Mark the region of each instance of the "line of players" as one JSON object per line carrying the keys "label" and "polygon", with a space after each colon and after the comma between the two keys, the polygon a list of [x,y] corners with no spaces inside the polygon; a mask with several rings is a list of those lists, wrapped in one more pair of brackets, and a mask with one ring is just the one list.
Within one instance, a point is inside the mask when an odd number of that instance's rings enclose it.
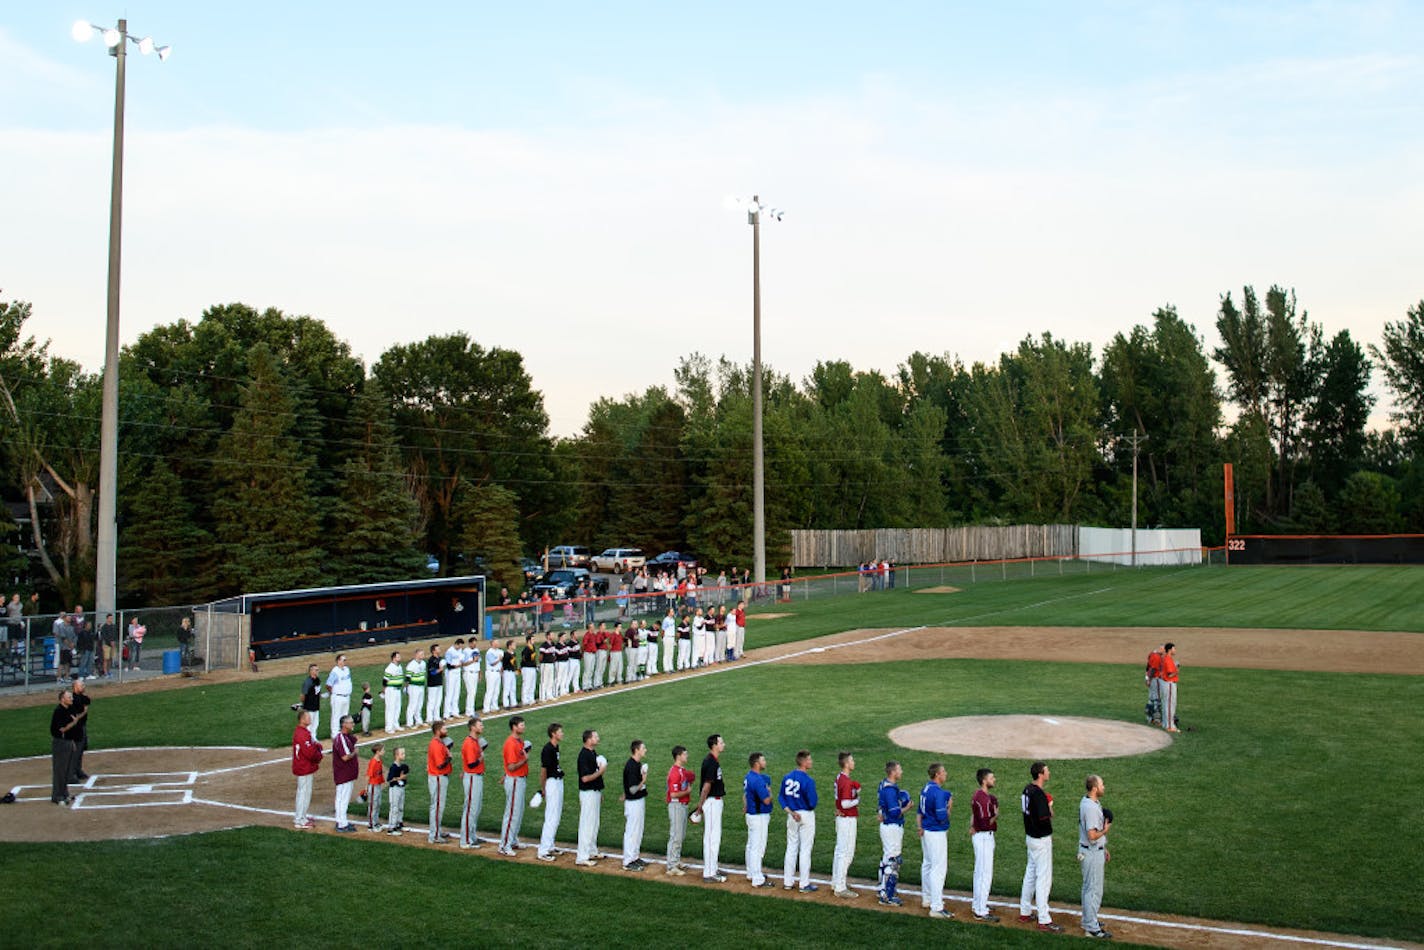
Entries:
{"label": "line of players", "polygon": [[[746,607],[742,601],[730,612],[704,620],[701,611],[678,614],[671,608],[658,625],[634,619],[625,629],[622,623],[587,625],[581,636],[572,631],[546,632],[541,642],[531,635],[519,646],[517,641],[493,642],[482,651],[475,640],[458,639],[448,649],[437,643],[427,651],[419,648],[408,663],[397,650],[381,674],[386,734],[402,729],[401,708],[405,708],[404,728],[409,729],[460,716],[460,699],[463,686],[465,718],[474,716],[481,669],[486,683],[481,713],[518,708],[608,686],[638,681],[658,674],[659,669],[669,672],[733,661],[745,655]],[[362,730],[368,733],[373,703],[368,687],[362,703]],[[339,728],[332,722],[333,738]]]}
{"label": "line of players", "polygon": [[[932,918],[952,919],[944,899],[953,793],[945,786],[948,776],[943,763],[930,763],[925,784],[914,801],[901,787],[902,765],[887,761],[875,800],[881,847],[876,896],[882,905],[903,905],[897,893],[907,817],[913,815],[921,848],[921,905]],[[674,745],[664,788],[669,820],[665,874],[685,876],[681,855],[689,822],[704,824],[703,881],[712,885],[727,881],[718,866],[726,789],[722,760],[727,747],[720,733],[707,736],[707,753],[696,775],[688,769],[688,749]],[[476,828],[482,805],[487,748],[482,718],[474,716],[458,752],[443,720],[433,723],[426,763],[430,808],[427,842],[442,845],[453,838],[441,829],[451,779],[458,761],[464,794],[459,837],[461,848],[480,848]],[[1020,896],[1020,923],[1036,922],[1039,931],[1062,932],[1051,916],[1053,798],[1045,789],[1051,772],[1044,762],[1034,762],[1020,800],[1028,859]],[[811,894],[819,889],[809,878],[819,801],[811,752],[802,749],[776,787],[775,800],[787,818],[783,887]],[[1083,874],[1083,928],[1090,937],[1111,938],[1098,921],[1112,813],[1101,806],[1104,783],[1098,775],[1088,775],[1079,812],[1079,861]],[[972,914],[980,922],[998,923],[988,906],[999,814],[994,771],[981,767],[971,805],[971,839],[974,856]],[[596,729],[584,730],[576,768],[580,823],[574,864],[587,867],[601,859],[597,845],[608,760],[597,751],[602,739]],[[742,784],[742,802],[747,828],[746,875],[753,888],[775,887],[762,868],[774,805],[766,753],[753,751]],[[835,846],[830,882],[836,898],[859,898],[846,881],[855,850],[862,785],[852,777],[857,764],[851,752],[840,752],[833,787]],[[505,802],[498,851],[508,856],[527,846],[519,842],[533,746],[525,737],[525,718],[515,715],[501,749]],[[528,804],[545,810],[536,858],[556,862],[555,839],[566,795],[562,724],[553,722],[539,756],[538,789]],[[621,774],[620,799],[624,804],[623,870],[638,873],[648,866],[641,856],[649,782],[646,743],[634,738]],[[383,766],[384,743],[375,745],[367,770],[368,829],[379,833],[382,786],[390,787],[389,834],[403,833],[404,788],[410,772],[398,747],[388,773]],[[343,797],[338,784],[338,830],[355,830],[346,820]],[[305,711],[294,740],[296,751],[303,747]],[[333,750],[355,752],[354,742]],[[299,783],[298,812],[304,812]],[[349,736],[350,716],[341,728]]]}

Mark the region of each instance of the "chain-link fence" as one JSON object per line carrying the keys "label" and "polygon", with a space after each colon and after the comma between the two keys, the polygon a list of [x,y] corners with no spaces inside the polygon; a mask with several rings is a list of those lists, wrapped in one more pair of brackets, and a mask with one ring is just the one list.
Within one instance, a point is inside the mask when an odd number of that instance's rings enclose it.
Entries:
{"label": "chain-link fence", "polygon": [[[549,629],[576,629],[591,623],[624,622],[631,620],[657,620],[670,609],[733,608],[740,602],[754,606],[899,588],[958,587],[1040,577],[1103,574],[1132,569],[1129,552],[1112,552],[1086,557],[1078,555],[918,565],[896,565],[844,571],[832,571],[772,580],[761,586],[753,582],[738,582],[704,573],[688,578],[666,578],[667,589],[641,590],[634,586],[639,577],[633,573],[608,579],[615,592],[604,595],[575,595],[487,608],[494,636],[519,637]],[[1169,550],[1136,552],[1138,557],[1173,555],[1176,562],[1185,565],[1224,564],[1221,548],[1182,548]]]}

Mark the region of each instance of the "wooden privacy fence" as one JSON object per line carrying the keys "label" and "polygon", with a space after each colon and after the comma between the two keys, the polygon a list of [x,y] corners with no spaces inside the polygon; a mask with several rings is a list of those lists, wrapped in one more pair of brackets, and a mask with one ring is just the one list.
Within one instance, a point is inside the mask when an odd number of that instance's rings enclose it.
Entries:
{"label": "wooden privacy fence", "polygon": [[1069,524],[1050,525],[966,526],[957,527],[847,530],[791,530],[792,563],[797,568],[849,566],[871,559],[887,559],[897,564],[935,564],[961,561],[1070,556],[1076,556],[1078,544],[1077,526]]}

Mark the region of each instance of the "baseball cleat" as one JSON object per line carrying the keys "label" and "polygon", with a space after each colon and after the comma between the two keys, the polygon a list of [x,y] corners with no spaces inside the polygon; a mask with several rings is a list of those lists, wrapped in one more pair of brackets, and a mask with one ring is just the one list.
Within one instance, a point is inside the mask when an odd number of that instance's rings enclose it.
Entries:
{"label": "baseball cleat", "polygon": [[1100,928],[1098,930],[1086,932],[1086,936],[1090,938],[1101,939],[1112,939],[1112,933]]}
{"label": "baseball cleat", "polygon": [[1034,919],[1032,915],[1020,914],[1017,919],[1021,923],[1031,923]]}
{"label": "baseball cleat", "polygon": [[819,891],[819,886],[813,883],[804,886],[799,889],[801,893],[813,893]]}
{"label": "baseball cleat", "polygon": [[574,863],[576,866],[585,867],[593,867],[596,865],[591,860],[585,859],[576,859]]}
{"label": "baseball cleat", "polygon": [[839,898],[846,899],[858,899],[859,894],[849,889],[842,889],[834,892],[834,895]]}
{"label": "baseball cleat", "polygon": [[976,920],[987,923],[998,923],[1001,919],[992,913],[978,914],[976,913],[973,915]]}
{"label": "baseball cleat", "polygon": [[629,872],[639,872],[644,868],[636,863],[630,863],[622,866],[622,870]]}
{"label": "baseball cleat", "polygon": [[667,868],[665,872],[666,876],[685,876],[686,872],[680,868],[675,866]]}
{"label": "baseball cleat", "polygon": [[953,919],[954,915],[950,912],[946,910],[930,910],[928,916],[933,919]]}
{"label": "baseball cleat", "polygon": [[725,883],[728,879],[723,875],[719,873],[712,875],[704,875],[702,879],[704,883]]}
{"label": "baseball cleat", "polygon": [[547,854],[541,854],[537,855],[538,860],[552,863],[556,861],[556,855],[549,853]]}
{"label": "baseball cleat", "polygon": [[753,888],[760,889],[774,888],[774,882],[768,879],[764,879],[761,883],[751,885]]}
{"label": "baseball cleat", "polygon": [[889,897],[881,894],[877,896],[878,903],[885,906],[903,906],[903,900],[897,896]]}
{"label": "baseball cleat", "polygon": [[1060,933],[1065,930],[1062,926],[1052,922],[1047,923],[1039,923],[1036,928],[1040,931],[1047,932]]}

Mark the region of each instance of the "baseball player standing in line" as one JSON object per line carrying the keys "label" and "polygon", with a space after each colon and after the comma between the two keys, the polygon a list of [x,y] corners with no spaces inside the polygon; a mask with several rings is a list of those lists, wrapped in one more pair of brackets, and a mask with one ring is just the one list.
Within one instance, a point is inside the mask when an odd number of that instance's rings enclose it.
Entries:
{"label": "baseball player standing in line", "polygon": [[1111,826],[1111,815],[1101,806],[1101,797],[1105,789],[1103,780],[1097,774],[1089,774],[1085,781],[1086,794],[1080,803],[1079,840],[1078,859],[1082,872],[1082,926],[1087,936],[1100,939],[1111,939],[1112,934],[1101,927],[1098,917],[1103,895],[1105,863],[1111,858],[1107,848],[1107,835]]}
{"label": "baseball player standing in line", "polygon": [[739,601],[733,614],[736,626],[736,639],[734,651],[734,658],[739,659],[745,654],[745,640],[747,631],[745,601]]}
{"label": "baseball player standing in line", "polygon": [[461,824],[460,847],[464,849],[478,848],[477,823],[482,806],[483,782],[485,771],[484,753],[488,743],[483,737],[483,721],[477,716],[469,720],[467,737],[463,740],[461,754],[464,801]]}
{"label": "baseball player standing in line", "polygon": [[325,690],[331,697],[332,736],[333,740],[340,734],[340,720],[349,713],[352,690],[351,672],[347,664],[347,657],[343,654],[337,656],[336,661],[325,682]]}
{"label": "baseball player standing in line", "polygon": [[726,883],[726,877],[719,872],[718,863],[722,825],[725,788],[720,760],[720,756],[725,749],[725,744],[719,733],[708,736],[707,743],[710,752],[703,760],[700,771],[701,797],[699,805],[693,812],[692,820],[697,821],[699,816],[705,818],[703,883]]}
{"label": "baseball player standing in line", "polygon": [[465,695],[464,706],[464,714],[467,719],[476,716],[476,705],[482,658],[476,639],[472,636],[467,643],[463,653],[463,660],[461,668],[461,676]]}
{"label": "baseball player standing in line", "polygon": [[898,786],[903,774],[902,766],[898,761],[892,760],[886,763],[885,770],[886,778],[880,781],[877,792],[878,815],[882,854],[878,877],[878,903],[889,906],[903,906],[903,901],[897,894],[898,876],[902,861],[904,826],[904,816],[911,804],[910,795]]}
{"label": "baseball player standing in line", "polygon": [[300,704],[301,708],[310,713],[311,717],[309,730],[313,739],[317,741],[319,732],[321,684],[317,664],[310,664],[303,682]]}
{"label": "baseball player standing in line", "polygon": [[[664,672],[674,672],[674,654],[677,649],[677,622],[673,610],[670,606],[660,623],[659,639],[661,644],[662,668]],[[652,670],[656,674],[656,669]]]}
{"label": "baseball player standing in line", "polygon": [[538,669],[537,653],[532,636],[527,636],[520,651],[519,671],[521,683],[520,704],[526,706],[533,705],[536,700],[536,696]]}
{"label": "baseball player standing in line", "polygon": [[588,691],[594,689],[594,679],[596,655],[598,648],[598,635],[590,624],[585,630],[581,643],[581,691]]}
{"label": "baseball player standing in line", "polygon": [[465,657],[462,639],[457,639],[453,645],[443,653],[442,662],[444,673],[444,700],[442,717],[448,721],[453,721],[458,717],[460,708],[461,672]]}
{"label": "baseball player standing in line", "polygon": [[427,680],[425,714],[425,720],[431,722],[442,718],[444,703],[445,662],[443,656],[443,648],[438,644],[432,644],[426,664]]}
{"label": "baseball player standing in line", "polygon": [[380,820],[380,814],[382,791],[386,783],[383,757],[385,745],[378,741],[372,748],[372,755],[367,765],[365,795],[368,811],[368,830],[375,832],[382,832],[385,827]]}
{"label": "baseball player standing in line", "polygon": [[621,623],[615,623],[608,639],[609,659],[607,685],[617,685],[623,681],[624,652],[626,647],[626,642]]}
{"label": "baseball player standing in line", "polygon": [[502,656],[502,694],[501,707],[507,709],[516,707],[519,703],[518,690],[518,673],[516,662],[515,641],[507,640]]}
{"label": "baseball player standing in line", "polygon": [[553,722],[547,727],[548,741],[541,751],[541,764],[539,782],[539,793],[542,797],[545,811],[537,857],[540,861],[551,862],[556,861],[555,848],[555,838],[561,819],[565,788],[564,780],[565,774],[561,767],[560,748],[563,736],[563,727],[559,722]]}
{"label": "baseball player standing in line", "polygon": [[1169,642],[1164,645],[1159,689],[1161,700],[1162,726],[1169,732],[1174,733],[1179,732],[1176,722],[1178,680],[1179,676],[1179,667],[1175,655],[1176,644]]}
{"label": "baseball player standing in line", "polygon": [[1163,651],[1162,646],[1156,646],[1149,654],[1146,662],[1145,675],[1147,690],[1146,717],[1151,725],[1161,726],[1160,676],[1162,667]]}
{"label": "baseball player standing in line", "polygon": [[344,714],[338,722],[338,733],[333,739],[332,753],[333,757],[332,773],[335,785],[334,812],[337,824],[335,830],[344,833],[356,832],[356,827],[349,820],[349,808],[353,789],[359,773],[359,762],[354,731],[354,719],[348,714]]}
{"label": "baseball player standing in line", "polygon": [[597,650],[595,655],[594,688],[599,690],[607,684],[606,674],[608,667],[611,639],[611,635],[607,629],[605,623],[600,623],[597,630],[596,639]]}
{"label": "baseball player standing in line", "polygon": [[390,661],[383,672],[383,700],[385,711],[385,725],[384,730],[387,735],[393,734],[400,728],[401,696],[405,683],[405,672],[400,652],[392,652]]}
{"label": "baseball player standing in line", "polygon": [[432,736],[427,749],[427,779],[430,803],[429,808],[429,826],[427,839],[429,844],[442,844],[450,840],[451,836],[441,830],[443,811],[448,793],[449,780],[453,769],[453,759],[450,752],[448,732],[443,721],[437,719],[431,726]]}
{"label": "baseball player standing in line", "polygon": [[558,646],[550,632],[546,632],[544,639],[538,646],[538,701],[545,702],[552,700],[556,694],[556,683],[558,672],[563,669],[559,661]]}
{"label": "baseball player standing in line", "polygon": [[1024,788],[1020,798],[1026,835],[1027,863],[1022,886],[1019,921],[1024,924],[1033,920],[1033,909],[1037,908],[1038,929],[1047,932],[1062,932],[1063,928],[1052,921],[1049,906],[1049,894],[1052,882],[1052,803],[1044,788],[1050,776],[1050,770],[1044,762],[1034,762],[1030,768],[1031,783]]}
{"label": "baseball player standing in line", "polygon": [[837,897],[851,899],[858,898],[858,894],[847,886],[848,869],[853,859],[856,841],[861,783],[854,781],[850,776],[856,765],[853,755],[848,752],[840,752],[838,758],[840,769],[834,783],[835,799],[834,803],[836,842],[833,860],[832,881],[833,892]]}
{"label": "baseball player standing in line", "polygon": [[1000,919],[989,911],[988,902],[992,881],[998,811],[998,799],[991,793],[996,784],[996,778],[991,769],[981,768],[976,772],[977,788],[971,800],[971,839],[975,860],[973,876],[972,911],[976,919],[988,923],[997,923]]}
{"label": "baseball player standing in line", "polygon": [[496,643],[492,642],[485,652],[486,691],[482,711],[486,714],[500,710],[499,701],[501,689],[501,676],[503,661],[503,652]]}
{"label": "baseball player standing in line", "polygon": [[561,654],[564,666],[562,686],[559,696],[565,696],[579,691],[579,677],[582,653],[580,642],[571,630],[560,633]]}
{"label": "baseball player standing in line", "polygon": [[748,879],[754,888],[765,888],[774,886],[764,873],[763,864],[768,838],[769,824],[773,806],[769,779],[766,773],[766,758],[764,753],[754,752],[749,755],[749,770],[744,779],[744,809],[746,814],[747,836],[745,859]]}
{"label": "baseball player standing in line", "polygon": [[[303,708],[298,714],[292,742],[292,771],[297,779],[294,819],[294,827],[301,829],[312,829],[316,823],[308,816],[314,781],[314,776],[319,767],[323,754],[322,746],[311,734],[311,713]],[[68,764],[65,762],[64,775],[56,768],[56,778],[61,781],[67,778]]]}
{"label": "baseball player standing in line", "polygon": [[942,787],[947,778],[946,768],[936,761],[928,767],[929,780],[920,793],[917,817],[923,852],[921,875],[922,885],[922,905],[927,904],[930,918],[951,919],[954,915],[945,908],[943,891],[947,870],[947,835],[950,824],[950,812],[952,808],[952,792]]}
{"label": "baseball player standing in line", "polygon": [[506,798],[499,852],[507,856],[514,856],[519,846],[518,837],[523,815],[528,772],[528,757],[533,744],[524,739],[525,725],[524,717],[516,715],[509,722],[510,733],[501,748],[505,774],[504,787]]}
{"label": "baseball player standing in line", "polygon": [[407,697],[406,728],[410,729],[425,724],[423,716],[424,710],[424,696],[427,672],[425,653],[424,649],[417,649],[412,660],[406,664],[406,687]]}
{"label": "baseball player standing in line", "polygon": [[623,843],[623,870],[628,871],[641,871],[647,866],[640,856],[646,815],[647,781],[648,766],[643,761],[647,750],[644,742],[635,738],[630,745],[630,757],[624,766],[623,777],[625,828]]}
{"label": "baseball player standing in line", "polygon": [[667,876],[684,876],[685,872],[681,863],[681,852],[686,833],[689,814],[690,790],[695,777],[686,766],[688,759],[687,749],[681,745],[675,745],[671,751],[673,762],[667,777],[667,791],[666,796],[669,818],[669,837],[667,850],[666,871]]}
{"label": "baseball player standing in line", "polygon": [[597,838],[601,816],[601,802],[604,785],[603,777],[607,767],[607,759],[595,751],[601,737],[597,731],[590,729],[583,732],[583,744],[577,759],[580,810],[575,865],[590,867],[602,856],[598,853]]}
{"label": "baseball player standing in line", "polygon": [[815,783],[809,773],[813,765],[810,751],[802,750],[795,755],[796,768],[782,778],[778,799],[787,816],[787,841],[784,865],[784,888],[789,890],[796,885],[798,863],[800,868],[799,885],[801,893],[810,893],[819,890],[817,885],[810,883],[810,861],[815,832],[815,809],[817,802]]}
{"label": "baseball player standing in line", "polygon": [[405,747],[397,747],[393,753],[393,762],[387,774],[387,784],[390,794],[390,800],[388,818],[388,833],[393,836],[403,836],[403,813],[407,783],[410,769],[405,760]]}

